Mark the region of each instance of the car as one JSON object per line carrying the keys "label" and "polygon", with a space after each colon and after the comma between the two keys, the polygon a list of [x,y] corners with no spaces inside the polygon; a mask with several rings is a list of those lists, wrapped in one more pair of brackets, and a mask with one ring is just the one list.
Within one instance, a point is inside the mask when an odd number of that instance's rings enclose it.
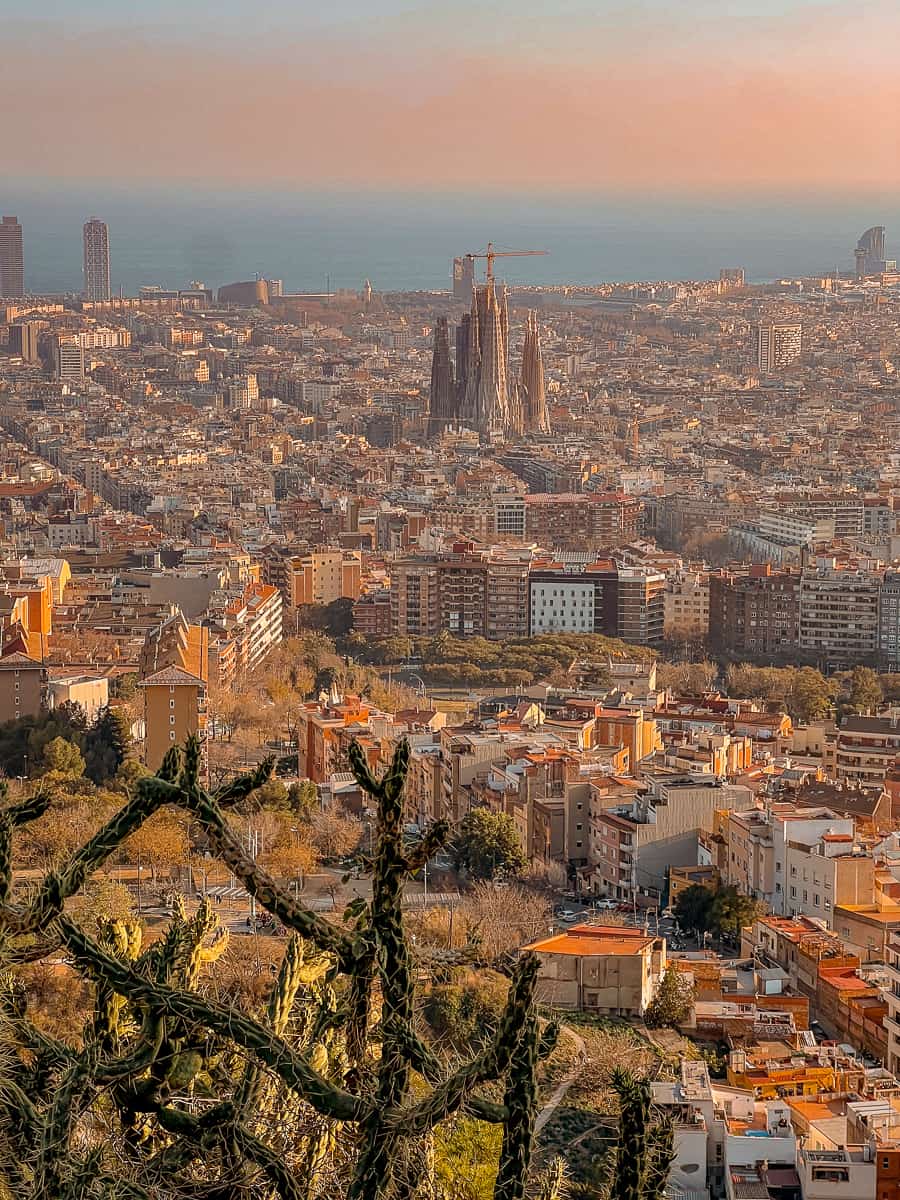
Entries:
{"label": "car", "polygon": [[595,910],[618,910],[619,906],[619,902],[610,898],[602,898],[594,901],[593,906]]}
{"label": "car", "polygon": [[578,919],[578,915],[570,909],[562,909],[557,915],[558,919],[563,922],[572,922]]}

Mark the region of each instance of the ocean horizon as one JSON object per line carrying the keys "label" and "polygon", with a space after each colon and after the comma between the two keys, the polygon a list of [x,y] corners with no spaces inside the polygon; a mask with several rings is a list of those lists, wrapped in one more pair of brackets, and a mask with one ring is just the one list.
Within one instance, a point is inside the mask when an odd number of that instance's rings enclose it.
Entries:
{"label": "ocean horizon", "polygon": [[367,277],[377,291],[448,289],[453,256],[484,249],[489,240],[500,248],[547,250],[547,256],[505,259],[496,263],[496,274],[512,284],[594,284],[632,280],[715,278],[722,267],[743,267],[752,281],[852,268],[855,242],[869,225],[886,225],[889,257],[896,257],[900,233],[900,200],[889,198],[722,198],[706,200],[539,194],[472,194],[332,192],[273,189],[59,185],[5,182],[0,193],[0,211],[18,216],[24,231],[26,288],[34,293],[79,291],[82,287],[81,226],[92,215],[109,223],[112,288],[132,295],[143,285],[184,288],[194,279],[213,287],[258,275],[283,279],[287,292],[361,287]]}

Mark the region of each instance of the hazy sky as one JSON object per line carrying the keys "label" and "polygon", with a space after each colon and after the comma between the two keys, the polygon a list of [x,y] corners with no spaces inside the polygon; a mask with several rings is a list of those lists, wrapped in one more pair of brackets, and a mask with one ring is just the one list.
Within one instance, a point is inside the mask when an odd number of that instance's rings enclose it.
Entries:
{"label": "hazy sky", "polygon": [[136,6],[117,0],[44,0],[33,17],[18,19],[9,0],[2,7],[3,69],[0,75],[3,174],[13,178],[217,181],[401,188],[542,187],[665,192],[788,189],[836,194],[900,186],[900,73],[896,69],[900,8],[895,0],[329,0],[159,0]]}

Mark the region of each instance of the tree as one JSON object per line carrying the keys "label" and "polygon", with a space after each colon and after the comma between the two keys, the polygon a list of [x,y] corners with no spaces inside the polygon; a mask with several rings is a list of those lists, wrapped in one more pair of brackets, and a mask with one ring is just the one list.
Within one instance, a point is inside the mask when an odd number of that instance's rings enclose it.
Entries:
{"label": "tree", "polygon": [[85,766],[85,761],[78,747],[60,736],[56,736],[44,746],[42,756],[43,773],[53,773],[60,776],[71,776],[78,777],[84,774]]}
{"label": "tree", "polygon": [[127,719],[115,709],[106,706],[99,714],[95,722],[87,731],[85,738],[85,772],[93,782],[100,784],[114,778],[127,758],[131,739]]}
{"label": "tree", "polygon": [[529,888],[516,884],[501,888],[488,881],[479,881],[466,894],[460,910],[470,939],[478,938],[486,959],[492,960],[546,935],[553,923],[552,907],[546,896]]}
{"label": "tree", "polygon": [[845,678],[838,699],[839,712],[841,716],[856,714],[868,714],[877,709],[883,700],[883,691],[877,674],[872,668],[859,666],[853,669],[849,676]]}
{"label": "tree", "polygon": [[644,1014],[645,1024],[650,1028],[677,1028],[685,1022],[690,1014],[694,1000],[694,988],[690,981],[677,967],[674,963],[668,963],[654,995]]}
{"label": "tree", "polygon": [[459,825],[452,847],[453,858],[457,869],[463,869],[474,879],[491,879],[519,874],[527,866],[527,858],[521,846],[514,821],[508,814],[494,812],[484,808],[477,808],[468,813]]}
{"label": "tree", "polygon": [[715,682],[720,671],[716,663],[707,661],[697,662],[659,663],[657,667],[657,678],[658,686],[671,691],[678,695],[698,695],[709,690]]}
{"label": "tree", "polygon": [[288,789],[288,806],[300,821],[310,823],[315,813],[319,811],[320,807],[317,788],[314,781],[307,779],[292,783]]}
{"label": "tree", "polygon": [[342,808],[336,807],[314,813],[309,824],[309,839],[313,847],[326,859],[339,858],[350,854],[359,847],[362,831],[362,823]]}
{"label": "tree", "polygon": [[700,936],[712,928],[712,911],[714,896],[713,890],[698,884],[693,884],[679,893],[673,905],[673,914],[678,925],[682,930]]}
{"label": "tree", "polygon": [[718,936],[727,935],[737,938],[743,928],[752,924],[759,914],[761,906],[758,901],[741,893],[733,884],[718,889],[714,895],[711,913],[711,928]]}
{"label": "tree", "polygon": [[160,873],[171,873],[172,868],[187,861],[189,849],[185,819],[163,809],[150,817],[123,845],[131,861],[150,865],[151,879],[155,884]]}
{"label": "tree", "polygon": [[827,718],[831,711],[833,690],[827,679],[818,671],[810,667],[804,667],[794,672],[788,697],[788,711],[793,719],[802,725]]}

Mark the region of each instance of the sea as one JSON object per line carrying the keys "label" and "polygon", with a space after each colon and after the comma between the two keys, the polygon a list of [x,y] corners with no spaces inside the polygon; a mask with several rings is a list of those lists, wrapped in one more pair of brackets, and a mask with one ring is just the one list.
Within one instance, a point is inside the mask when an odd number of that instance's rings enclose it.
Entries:
{"label": "sea", "polygon": [[333,192],[279,188],[44,183],[0,181],[0,213],[17,215],[23,227],[27,289],[36,293],[79,291],[82,285],[81,226],[94,215],[109,224],[112,286],[127,295],[151,283],[174,289],[198,280],[211,287],[257,276],[282,279],[288,292],[359,289],[367,278],[376,290],[446,290],[453,256],[483,250],[490,240],[496,249],[544,249],[544,256],[512,257],[496,262],[496,274],[512,284],[592,284],[628,280],[696,279],[716,277],[721,267],[743,267],[753,282],[851,268],[856,240],[871,225],[886,225],[889,256],[900,257],[900,199],[897,195],[840,198],[759,196],[701,198],[538,193]]}

